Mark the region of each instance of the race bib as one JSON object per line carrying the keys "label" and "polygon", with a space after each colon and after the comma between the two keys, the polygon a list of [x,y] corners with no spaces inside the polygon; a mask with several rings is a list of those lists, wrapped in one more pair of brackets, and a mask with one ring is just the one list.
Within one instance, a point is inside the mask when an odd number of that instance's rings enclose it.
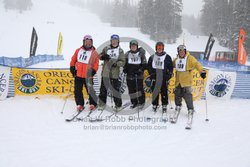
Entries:
{"label": "race bib", "polygon": [[166,54],[161,56],[155,55],[154,55],[152,67],[155,69],[164,69],[164,64],[166,56]]}
{"label": "race bib", "polygon": [[82,49],[78,52],[77,61],[83,63],[84,64],[88,64],[89,62],[90,56],[91,58],[92,50],[91,51],[87,51]]}
{"label": "race bib", "polygon": [[186,57],[182,59],[178,58],[176,61],[176,71],[186,71],[187,55]]}
{"label": "race bib", "polygon": [[135,54],[134,54],[130,52],[128,56],[128,64],[141,64],[141,57],[139,56],[139,52],[138,52]]}
{"label": "race bib", "polygon": [[107,53],[111,59],[118,59],[119,55],[119,47],[111,49],[109,49],[107,51]]}

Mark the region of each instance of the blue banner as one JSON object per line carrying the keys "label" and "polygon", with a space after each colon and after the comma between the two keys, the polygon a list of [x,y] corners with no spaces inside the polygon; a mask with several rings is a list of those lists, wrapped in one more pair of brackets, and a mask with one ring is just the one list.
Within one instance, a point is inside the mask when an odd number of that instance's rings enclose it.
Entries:
{"label": "blue banner", "polygon": [[61,60],[64,60],[63,56],[51,55],[36,55],[38,56],[34,56],[27,58],[18,57],[14,58],[4,57],[0,57],[0,65],[12,67],[22,67],[22,68],[30,66],[38,63],[45,62]]}

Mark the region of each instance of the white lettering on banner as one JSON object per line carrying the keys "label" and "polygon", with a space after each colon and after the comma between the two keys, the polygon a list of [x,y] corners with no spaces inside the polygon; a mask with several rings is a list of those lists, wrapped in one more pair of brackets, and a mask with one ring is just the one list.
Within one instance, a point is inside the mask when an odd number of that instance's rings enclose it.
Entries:
{"label": "white lettering on banner", "polygon": [[152,68],[153,67],[155,69],[164,69],[165,63],[164,65],[165,59],[167,54],[165,54],[161,56],[159,56],[155,54],[153,60]]}
{"label": "white lettering on banner", "polygon": [[0,77],[0,100],[4,100],[7,96],[8,94],[9,78],[10,72],[10,68],[8,67],[0,67],[0,72],[1,70]]}
{"label": "white lettering on banner", "polygon": [[142,61],[140,55],[139,57],[139,52],[138,52],[135,54],[134,54],[130,52],[128,56],[128,63],[131,64],[141,64]]}
{"label": "white lettering on banner", "polygon": [[84,64],[88,64],[89,62],[90,56],[91,58],[92,50],[91,51],[87,51],[82,49],[78,52],[77,59],[77,61],[83,63]]}
{"label": "white lettering on banner", "polygon": [[181,71],[179,72],[183,71],[182,72],[186,71],[187,57],[186,55],[185,58],[177,58],[176,63],[176,71]]}
{"label": "white lettering on banner", "polygon": [[115,48],[112,48],[107,50],[107,54],[109,55],[111,59],[118,59],[119,55],[119,47]]}

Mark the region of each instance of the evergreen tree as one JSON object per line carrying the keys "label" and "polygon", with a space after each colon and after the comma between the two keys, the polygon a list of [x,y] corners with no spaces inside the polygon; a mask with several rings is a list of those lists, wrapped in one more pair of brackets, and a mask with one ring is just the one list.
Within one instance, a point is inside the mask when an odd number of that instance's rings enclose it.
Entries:
{"label": "evergreen tree", "polygon": [[154,25],[154,14],[153,16],[154,8],[154,1],[152,0],[143,0],[139,2],[138,20],[138,24],[140,29],[142,33],[148,34],[152,34],[154,30],[153,31]]}
{"label": "evergreen tree", "polygon": [[182,31],[181,24],[181,22],[182,0],[154,0],[156,1],[150,0],[141,0],[139,6],[139,26],[142,32],[145,33],[149,34],[152,39],[157,40],[167,40],[167,42],[171,43],[175,42],[176,38],[179,36]]}
{"label": "evergreen tree", "polygon": [[129,0],[115,0],[112,12],[112,17],[111,24],[112,26],[127,27],[135,27],[137,24],[137,11],[136,7],[131,5]]}
{"label": "evergreen tree", "polygon": [[15,10],[19,10],[20,14],[21,13],[26,10],[30,10],[32,6],[32,1],[30,0],[5,0],[3,1],[5,9],[8,10],[8,9]]}
{"label": "evergreen tree", "polygon": [[[202,29],[205,34],[213,33],[218,39],[221,45],[229,48],[237,53],[239,32],[240,28],[243,27],[247,34],[250,33],[250,0],[219,0],[221,1],[213,0],[204,0],[204,5],[202,11],[201,23]],[[247,35],[245,43],[245,48],[249,56],[250,54],[250,40]]]}

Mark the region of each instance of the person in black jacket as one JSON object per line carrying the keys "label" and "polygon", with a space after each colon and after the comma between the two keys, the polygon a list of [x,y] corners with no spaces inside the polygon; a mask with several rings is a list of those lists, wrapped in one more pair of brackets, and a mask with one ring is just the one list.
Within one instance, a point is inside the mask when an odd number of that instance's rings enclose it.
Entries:
{"label": "person in black jacket", "polygon": [[162,107],[162,111],[165,112],[167,111],[168,99],[168,82],[172,76],[173,70],[173,65],[171,57],[164,51],[164,43],[162,42],[157,42],[155,48],[156,51],[155,54],[151,55],[148,61],[148,71],[150,76],[151,82],[151,88],[153,93],[152,96],[152,100],[153,110],[155,113],[157,109],[159,104],[158,102],[159,100],[159,94],[161,94]]}
{"label": "person in black jacket", "polygon": [[144,71],[147,67],[147,61],[145,55],[145,51],[142,47],[138,48],[138,42],[135,40],[131,40],[129,46],[130,46],[130,50],[125,54],[126,62],[124,68],[124,73],[127,74],[127,84],[130,97],[131,101],[131,105],[130,108],[132,109],[136,107],[139,107],[139,109],[142,109],[145,103],[145,94],[143,86],[143,79]]}

